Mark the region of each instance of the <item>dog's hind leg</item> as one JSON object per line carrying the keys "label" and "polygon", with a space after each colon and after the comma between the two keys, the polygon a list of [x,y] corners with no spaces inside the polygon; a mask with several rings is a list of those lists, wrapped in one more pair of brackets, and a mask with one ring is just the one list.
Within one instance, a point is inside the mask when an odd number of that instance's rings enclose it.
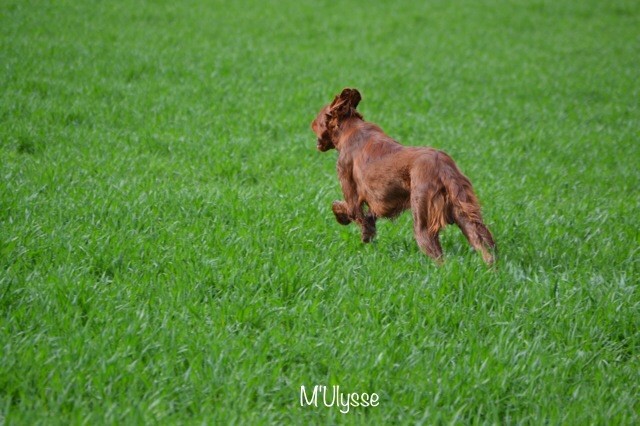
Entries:
{"label": "dog's hind leg", "polygon": [[414,227],[415,237],[417,242],[422,251],[427,255],[435,260],[439,264],[443,264],[443,255],[442,250],[439,239],[439,232],[434,234],[427,231],[423,229],[415,229],[417,228],[414,223]]}
{"label": "dog's hind leg", "polygon": [[[417,188],[412,190],[411,205],[414,223],[414,233],[417,244],[426,255],[432,258],[440,265],[443,260],[443,254],[439,239],[439,234],[440,230],[444,225],[439,218],[430,216],[437,216],[438,212],[434,211],[431,198],[433,193],[433,188]],[[440,195],[435,197],[442,197]]]}
{"label": "dog's hind leg", "polygon": [[495,259],[491,252],[495,247],[492,235],[483,222],[478,201],[476,196],[468,179],[457,168],[450,158],[446,156],[440,156],[442,161],[439,171],[439,177],[445,188],[447,203],[447,222],[451,223],[455,222],[460,228],[467,239],[474,249],[481,253],[484,261],[488,264],[492,264]]}

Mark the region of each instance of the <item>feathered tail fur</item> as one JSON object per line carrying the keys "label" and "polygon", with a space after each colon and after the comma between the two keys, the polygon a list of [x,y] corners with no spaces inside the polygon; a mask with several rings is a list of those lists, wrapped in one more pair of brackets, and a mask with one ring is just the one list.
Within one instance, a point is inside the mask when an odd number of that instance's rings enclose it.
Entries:
{"label": "feathered tail fur", "polygon": [[428,164],[423,165],[422,172],[429,175],[417,180],[424,185],[414,194],[423,194],[423,197],[414,197],[412,201],[416,226],[416,236],[426,230],[426,234],[417,240],[425,252],[437,258],[441,257],[441,250],[438,238],[439,231],[448,224],[456,223],[474,248],[482,253],[483,259],[488,263],[493,263],[494,257],[491,252],[495,247],[493,236],[483,222],[479,203],[469,180],[457,167],[453,160],[446,154],[441,151],[428,159]]}

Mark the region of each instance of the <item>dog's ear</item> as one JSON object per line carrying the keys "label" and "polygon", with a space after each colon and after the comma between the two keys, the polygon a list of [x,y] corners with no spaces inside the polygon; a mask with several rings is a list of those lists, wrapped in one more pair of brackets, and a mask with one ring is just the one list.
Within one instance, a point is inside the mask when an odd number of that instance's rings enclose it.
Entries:
{"label": "dog's ear", "polygon": [[356,109],[358,105],[362,98],[360,92],[356,89],[347,89],[345,90],[350,90],[349,95],[351,106],[354,109]]}
{"label": "dog's ear", "polygon": [[340,95],[336,96],[330,106],[330,114],[334,116],[339,118],[351,116],[351,112],[356,109],[361,99],[361,95],[357,89],[344,88]]}

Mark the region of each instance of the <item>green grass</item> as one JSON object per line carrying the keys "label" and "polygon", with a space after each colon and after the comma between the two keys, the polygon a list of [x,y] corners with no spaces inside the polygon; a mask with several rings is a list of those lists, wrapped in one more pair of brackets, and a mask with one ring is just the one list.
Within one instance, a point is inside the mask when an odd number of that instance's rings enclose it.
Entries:
{"label": "green grass", "polygon": [[[288,423],[425,424],[458,423],[637,424],[640,420],[640,297],[638,293],[640,230],[640,107],[640,4],[634,1],[511,1],[315,2],[122,1],[116,2],[3,0],[0,9],[0,424]],[[317,111],[346,85],[362,91],[361,112],[406,145],[433,145],[450,153],[474,184],[501,252],[496,271],[488,270],[455,227],[443,234],[446,263],[440,268],[421,254],[413,240],[410,215],[380,224],[377,243],[363,246],[357,228],[338,226],[329,206],[341,194],[335,172],[335,152],[318,154],[309,124]],[[300,386],[339,385],[344,392],[378,392],[381,405],[340,414],[336,408],[299,407]]]}

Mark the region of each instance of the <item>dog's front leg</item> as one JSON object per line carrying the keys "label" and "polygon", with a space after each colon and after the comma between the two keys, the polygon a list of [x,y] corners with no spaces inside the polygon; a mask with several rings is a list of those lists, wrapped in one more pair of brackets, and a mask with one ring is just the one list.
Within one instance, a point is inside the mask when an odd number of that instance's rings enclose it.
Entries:
{"label": "dog's front leg", "polygon": [[339,163],[338,170],[341,184],[345,201],[334,201],[332,205],[332,210],[338,222],[343,225],[347,225],[352,222],[356,222],[360,226],[362,235],[362,241],[366,243],[370,242],[374,237],[376,233],[376,217],[371,213],[365,214],[363,207],[365,202],[358,196],[357,187],[352,177],[350,168],[340,167]]}
{"label": "dog's front leg", "polygon": [[349,210],[345,201],[334,201],[332,204],[332,210],[337,221],[339,223],[342,225],[346,225],[351,224],[352,220],[349,214]]}
{"label": "dog's front leg", "polygon": [[365,214],[364,217],[361,229],[362,229],[362,241],[367,243],[372,241],[376,234],[376,220],[377,220],[376,216],[369,212],[369,213]]}
{"label": "dog's front leg", "polygon": [[349,210],[345,201],[334,201],[332,204],[332,210],[338,222],[342,225],[347,225],[354,221],[361,227],[362,237],[362,241],[366,243],[372,241],[376,234],[376,216],[371,213],[363,214],[361,218],[349,214]]}
{"label": "dog's front leg", "polygon": [[352,218],[349,213],[349,209],[345,201],[334,201],[332,204],[332,210],[338,223],[342,225],[349,225],[352,221],[356,221],[361,226],[362,234],[362,240],[365,242],[370,242],[374,237],[376,233],[376,222],[377,218],[371,213],[364,214],[362,222],[358,222],[358,219]]}

